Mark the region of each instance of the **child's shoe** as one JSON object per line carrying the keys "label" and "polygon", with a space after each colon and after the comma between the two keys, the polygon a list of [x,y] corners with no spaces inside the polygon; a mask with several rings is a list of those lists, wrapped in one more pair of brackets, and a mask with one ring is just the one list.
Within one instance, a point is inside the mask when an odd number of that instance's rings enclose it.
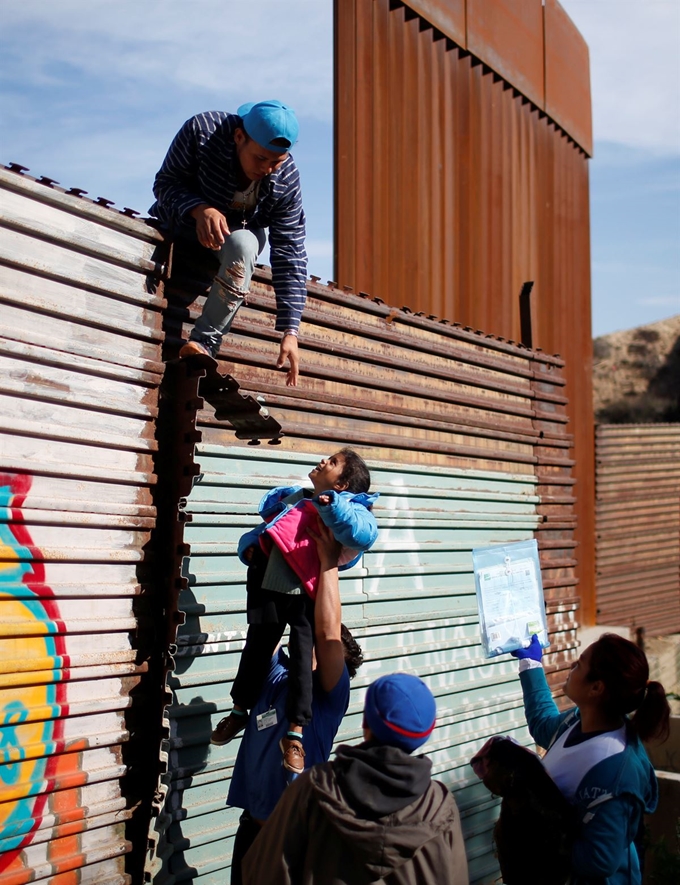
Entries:
{"label": "child's shoe", "polygon": [[225,745],[229,742],[246,727],[249,716],[245,713],[240,715],[233,712],[221,720],[211,734],[211,744],[219,746]]}
{"label": "child's shoe", "polygon": [[280,740],[279,745],[283,755],[282,765],[288,771],[297,775],[304,771],[304,762],[305,754],[301,740],[286,736]]}

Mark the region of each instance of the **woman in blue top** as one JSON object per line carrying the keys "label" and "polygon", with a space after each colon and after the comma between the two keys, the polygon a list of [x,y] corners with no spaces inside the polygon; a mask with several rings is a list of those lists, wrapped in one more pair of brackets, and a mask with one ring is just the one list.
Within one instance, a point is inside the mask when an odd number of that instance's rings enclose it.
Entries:
{"label": "woman in blue top", "polygon": [[605,634],[584,651],[573,665],[563,691],[577,706],[561,714],[553,700],[541,663],[541,647],[535,635],[529,648],[512,652],[520,661],[520,676],[529,731],[538,745],[548,749],[542,763],[567,799],[575,806],[579,823],[579,831],[572,850],[572,884],[581,885],[640,885],[642,879],[636,841],[640,835],[644,812],[653,812],[657,804],[657,780],[641,741],[667,738],[670,712],[663,685],[649,680],[649,666],[644,652],[631,642],[615,634]]}

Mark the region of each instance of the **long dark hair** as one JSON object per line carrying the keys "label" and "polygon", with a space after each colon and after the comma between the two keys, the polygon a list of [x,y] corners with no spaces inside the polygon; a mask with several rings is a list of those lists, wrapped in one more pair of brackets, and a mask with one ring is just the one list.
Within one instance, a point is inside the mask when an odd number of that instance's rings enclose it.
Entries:
{"label": "long dark hair", "polygon": [[657,681],[649,681],[649,666],[645,653],[632,642],[616,634],[605,633],[591,646],[590,668],[586,677],[589,682],[602,681],[605,687],[604,705],[611,714],[624,715],[635,711],[630,721],[637,735],[644,741],[652,739],[664,740],[668,738],[670,709],[663,686]]}

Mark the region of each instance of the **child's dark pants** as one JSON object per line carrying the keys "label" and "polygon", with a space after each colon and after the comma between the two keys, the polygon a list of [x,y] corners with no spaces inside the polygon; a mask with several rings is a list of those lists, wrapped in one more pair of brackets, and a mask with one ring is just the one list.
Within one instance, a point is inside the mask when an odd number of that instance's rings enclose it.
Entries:
{"label": "child's dark pants", "polygon": [[312,656],[314,641],[314,603],[306,592],[299,594],[281,593],[262,589],[262,581],[267,565],[267,558],[259,549],[255,549],[247,575],[247,610],[249,627],[237,674],[231,692],[233,703],[249,711],[257,703],[271,665],[271,658],[288,624],[290,628],[288,693],[286,707],[287,722],[305,727],[312,719]]}

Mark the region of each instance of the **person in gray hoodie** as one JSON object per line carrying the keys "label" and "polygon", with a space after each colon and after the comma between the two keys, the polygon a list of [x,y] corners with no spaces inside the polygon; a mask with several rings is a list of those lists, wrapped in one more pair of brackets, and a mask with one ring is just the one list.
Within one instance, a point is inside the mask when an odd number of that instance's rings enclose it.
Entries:
{"label": "person in gray hoodie", "polygon": [[412,755],[430,737],[436,722],[436,702],[428,687],[419,678],[402,672],[380,677],[369,686],[366,696],[363,722],[364,742],[357,746],[339,746],[334,761],[312,767],[288,787],[243,861],[243,885],[380,885],[467,885],[469,880],[459,812],[448,787],[431,779],[431,762],[425,755]]}

